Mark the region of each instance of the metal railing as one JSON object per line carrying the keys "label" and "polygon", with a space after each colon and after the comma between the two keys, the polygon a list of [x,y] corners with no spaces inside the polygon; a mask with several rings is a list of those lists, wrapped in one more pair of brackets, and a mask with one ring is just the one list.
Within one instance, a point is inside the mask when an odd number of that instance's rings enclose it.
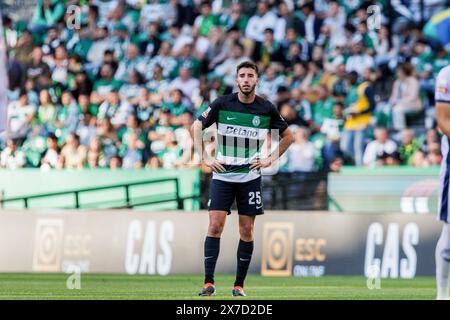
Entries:
{"label": "metal railing", "polygon": [[[184,210],[184,200],[193,199],[198,199],[200,195],[194,195],[181,197],[180,192],[180,188],[178,178],[164,178],[166,179],[151,180],[136,182],[111,185],[80,189],[49,193],[22,196],[11,198],[4,198],[4,195],[0,196],[0,207],[3,208],[5,203],[12,202],[23,201],[24,207],[28,210],[30,200],[73,194],[74,196],[75,204],[74,209],[92,208],[104,204],[112,203],[110,202],[113,200],[91,203],[83,207],[80,201],[80,194],[84,193],[123,188],[125,205],[114,206],[110,206],[107,208],[131,208],[137,206],[149,205],[176,201],[178,210]],[[130,188],[136,186],[149,185],[167,182],[173,182],[175,187],[175,192],[168,195],[166,194],[161,194],[157,195],[158,199],[149,199],[152,198],[147,196],[141,197],[131,197]],[[137,199],[142,200],[143,201],[132,201]],[[74,207],[63,207],[67,209]]]}
{"label": "metal railing", "polygon": [[266,209],[289,210],[328,210],[329,204],[329,197],[327,189],[328,175],[326,172],[295,172],[289,173],[285,172],[281,172],[272,176],[263,176],[262,191],[263,199]]}

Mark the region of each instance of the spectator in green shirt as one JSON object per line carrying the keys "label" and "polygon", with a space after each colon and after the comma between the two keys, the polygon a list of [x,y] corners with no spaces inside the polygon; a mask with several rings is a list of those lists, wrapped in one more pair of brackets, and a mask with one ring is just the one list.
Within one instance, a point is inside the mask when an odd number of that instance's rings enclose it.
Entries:
{"label": "spectator in green shirt", "polygon": [[121,82],[113,78],[113,69],[111,64],[106,63],[101,67],[100,72],[100,79],[94,82],[93,93],[91,97],[91,102],[98,105],[105,101],[110,92],[119,90],[121,86]]}
{"label": "spectator in green shirt", "polygon": [[162,106],[162,110],[170,112],[172,116],[172,120],[171,123],[175,125],[178,124],[179,120],[178,117],[183,113],[188,110],[188,106],[183,100],[183,96],[184,98],[183,92],[179,89],[174,88],[170,92],[169,101],[167,101],[163,102]]}
{"label": "spectator in green shirt", "polygon": [[82,25],[78,33],[72,38],[75,39],[72,43],[68,42],[67,46],[71,54],[76,54],[78,55],[83,59],[81,60],[86,61],[89,50],[91,47],[93,43],[92,36],[91,38],[89,26],[87,24],[83,24],[85,25]]}
{"label": "spectator in green shirt", "polygon": [[169,112],[161,110],[159,113],[159,117],[158,121],[151,129],[148,134],[148,139],[150,143],[151,153],[157,154],[165,149],[166,146],[165,141],[165,136],[170,132],[174,131],[174,127],[170,123],[171,119],[171,115]]}
{"label": "spectator in green shirt", "polygon": [[165,138],[166,147],[163,151],[158,154],[158,157],[161,162],[163,169],[173,169],[180,166],[182,164],[180,160],[181,160],[183,154],[183,150],[178,144],[174,132],[169,132]]}
{"label": "spectator in green shirt", "polygon": [[122,168],[129,169],[135,169],[143,167],[143,151],[144,147],[143,143],[139,139],[138,133],[131,133],[127,138],[127,142],[125,147],[123,147],[120,154],[123,160]]}
{"label": "spectator in green shirt", "polygon": [[402,163],[409,166],[413,164],[413,156],[416,151],[420,149],[420,146],[417,140],[414,135],[414,131],[411,129],[407,128],[401,131],[401,144],[399,148],[400,159]]}
{"label": "spectator in green shirt", "polygon": [[41,126],[42,132],[54,132],[57,116],[57,109],[55,105],[52,101],[48,90],[44,89],[40,91],[39,96],[40,103],[37,114],[38,122]]}
{"label": "spectator in green shirt", "polygon": [[113,31],[114,29],[114,33],[112,38],[114,43],[114,47],[115,57],[120,61],[124,59],[127,48],[130,43],[130,36],[131,32],[123,22],[117,22],[114,26]]}
{"label": "spectator in green shirt", "polygon": [[232,29],[231,28],[235,27],[242,33],[244,33],[248,22],[248,16],[242,13],[242,8],[241,4],[237,2],[233,2],[231,6],[231,10],[227,13],[222,14],[219,19],[220,24],[226,28],[228,30]]}
{"label": "spectator in green shirt", "polygon": [[327,86],[320,83],[315,89],[318,96],[318,100],[313,104],[313,119],[316,125],[321,126],[325,119],[329,119],[333,118],[333,109],[335,102],[329,93]]}
{"label": "spectator in green shirt", "polygon": [[450,53],[442,46],[440,45],[434,50],[435,52],[429,60],[428,67],[431,77],[422,79],[419,80],[421,89],[425,90],[428,94],[428,96],[434,98],[434,91],[436,86],[435,81],[438,74],[442,68],[450,64]]}
{"label": "spectator in green shirt", "polygon": [[134,69],[128,74],[128,79],[127,83],[123,84],[119,92],[121,98],[126,100],[133,105],[139,104],[139,93],[142,88],[144,88],[144,79],[141,73]]}
{"label": "spectator in green shirt", "polygon": [[123,82],[127,80],[129,73],[133,70],[137,70],[140,72],[145,72],[147,62],[145,57],[139,56],[139,48],[134,44],[129,44],[126,51],[126,57],[120,61],[118,68],[114,76],[117,80]]}
{"label": "spectator in green shirt", "polygon": [[51,27],[55,25],[60,22],[64,15],[65,11],[65,7],[64,2],[56,0],[39,0],[34,13],[32,20],[32,31],[40,33],[46,30],[46,28]]}
{"label": "spectator in green shirt", "polygon": [[41,134],[40,127],[36,125],[32,127],[31,135],[25,140],[23,144],[22,149],[25,153],[26,162],[27,166],[37,168],[35,167],[39,167],[41,159],[43,152],[47,149],[46,140]]}
{"label": "spectator in green shirt", "polygon": [[195,19],[194,23],[194,27],[198,29],[200,36],[207,37],[212,28],[213,28],[218,25],[218,17],[212,13],[212,10],[211,5],[209,1],[202,1],[201,5],[200,6],[200,12],[201,14]]}
{"label": "spectator in green shirt", "polygon": [[170,78],[176,78],[177,76],[181,76],[181,71],[184,67],[190,69],[194,78],[199,78],[201,71],[201,62],[195,55],[195,48],[192,43],[187,43],[178,51],[177,63],[176,67],[173,69],[170,75]]}
{"label": "spectator in green shirt", "polygon": [[118,130],[118,138],[122,143],[122,149],[127,147],[127,143],[128,139],[131,134],[137,134],[139,139],[142,143],[142,145],[145,145],[146,141],[146,137],[145,135],[139,126],[139,123],[137,117],[133,114],[128,117],[126,127],[122,128],[123,129]]}
{"label": "spectator in green shirt", "polygon": [[97,116],[99,107],[98,106],[98,105],[91,104],[90,101],[89,95],[84,94],[80,94],[77,99],[78,105],[78,110],[80,114],[84,114],[89,113],[95,117]]}
{"label": "spectator in green shirt", "polygon": [[75,132],[78,126],[79,122],[79,117],[78,106],[72,95],[70,91],[63,91],[61,99],[61,106],[60,106],[56,116],[56,122],[55,126],[56,128],[55,133],[61,141],[65,141],[69,133]]}

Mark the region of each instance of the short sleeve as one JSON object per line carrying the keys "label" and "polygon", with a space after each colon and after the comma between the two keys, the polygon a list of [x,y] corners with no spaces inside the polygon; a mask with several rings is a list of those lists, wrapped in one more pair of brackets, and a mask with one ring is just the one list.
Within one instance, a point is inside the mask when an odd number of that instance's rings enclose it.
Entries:
{"label": "short sleeve", "polygon": [[435,99],[436,102],[441,102],[450,103],[450,70],[447,66],[446,68],[442,69],[439,73],[436,80]]}
{"label": "short sleeve", "polygon": [[203,128],[207,128],[218,121],[218,117],[221,104],[221,101],[219,97],[218,99],[214,100],[206,110],[199,116],[198,120],[202,123],[203,127]]}
{"label": "short sleeve", "polygon": [[270,106],[270,129],[278,129],[280,134],[285,131],[288,126],[287,122],[282,118],[279,112],[275,106],[271,103]]}

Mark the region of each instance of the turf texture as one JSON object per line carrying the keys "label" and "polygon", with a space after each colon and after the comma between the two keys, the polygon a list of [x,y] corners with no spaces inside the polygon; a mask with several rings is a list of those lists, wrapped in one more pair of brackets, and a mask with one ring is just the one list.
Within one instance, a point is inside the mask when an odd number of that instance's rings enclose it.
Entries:
{"label": "turf texture", "polygon": [[284,277],[264,277],[257,275],[248,275],[245,287],[247,297],[231,297],[231,291],[235,276],[231,275],[216,275],[216,283],[217,295],[213,297],[201,297],[197,295],[201,288],[203,279],[201,275],[180,275],[158,276],[136,275],[100,274],[80,274],[80,289],[67,289],[68,274],[35,274],[1,273],[0,278],[0,299],[112,299],[155,299],[162,300],[166,299],[175,300],[191,299],[236,300],[240,299],[301,300],[305,299],[374,300],[420,300],[427,299],[431,300],[435,298],[435,277],[418,277],[414,279],[381,279],[380,288],[370,290],[367,286],[367,278],[360,276],[326,276],[318,278]]}

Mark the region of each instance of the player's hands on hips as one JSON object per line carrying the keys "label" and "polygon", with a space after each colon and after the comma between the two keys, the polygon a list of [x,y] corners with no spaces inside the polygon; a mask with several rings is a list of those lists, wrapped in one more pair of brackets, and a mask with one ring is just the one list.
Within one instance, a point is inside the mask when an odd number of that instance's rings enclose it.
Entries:
{"label": "player's hands on hips", "polygon": [[209,167],[215,172],[224,172],[227,170],[223,167],[222,163],[214,159],[210,159],[212,160],[204,160],[204,164]]}
{"label": "player's hands on hips", "polygon": [[270,158],[265,158],[259,159],[260,158],[250,161],[251,164],[250,169],[252,170],[265,168],[270,167],[272,163],[271,162]]}

